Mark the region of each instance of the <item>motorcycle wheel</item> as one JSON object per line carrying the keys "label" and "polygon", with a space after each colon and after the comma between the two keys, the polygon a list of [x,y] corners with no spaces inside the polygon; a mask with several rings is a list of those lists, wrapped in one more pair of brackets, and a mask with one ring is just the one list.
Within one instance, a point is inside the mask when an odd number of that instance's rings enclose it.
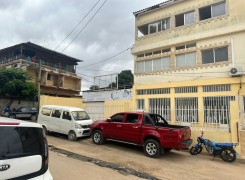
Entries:
{"label": "motorcycle wheel", "polygon": [[226,162],[234,162],[236,159],[236,154],[234,150],[232,149],[233,150],[227,149],[226,150],[222,150],[221,154],[220,155],[221,159],[225,161]]}
{"label": "motorcycle wheel", "polygon": [[199,147],[199,148],[192,146],[190,150],[189,151],[191,155],[196,155],[201,153],[202,151],[202,146]]}

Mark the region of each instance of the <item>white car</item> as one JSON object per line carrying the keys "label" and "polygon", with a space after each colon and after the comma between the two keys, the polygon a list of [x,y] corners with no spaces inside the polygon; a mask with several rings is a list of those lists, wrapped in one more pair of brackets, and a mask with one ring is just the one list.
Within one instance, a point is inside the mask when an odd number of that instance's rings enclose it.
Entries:
{"label": "white car", "polygon": [[41,125],[34,123],[13,119],[2,117],[0,117],[0,180],[13,179],[21,179],[50,180],[54,180],[49,170],[48,163],[48,146],[46,138],[43,130]]}

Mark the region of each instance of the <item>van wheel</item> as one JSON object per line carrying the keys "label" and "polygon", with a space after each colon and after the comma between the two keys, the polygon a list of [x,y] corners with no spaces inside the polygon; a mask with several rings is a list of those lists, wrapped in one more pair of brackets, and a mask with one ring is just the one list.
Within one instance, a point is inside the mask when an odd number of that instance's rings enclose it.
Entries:
{"label": "van wheel", "polygon": [[68,140],[73,141],[75,141],[77,139],[76,135],[74,131],[70,131],[68,134]]}
{"label": "van wheel", "polygon": [[104,143],[104,137],[101,131],[99,130],[95,130],[92,135],[92,139],[95,144],[100,145]]}
{"label": "van wheel", "polygon": [[35,115],[32,115],[31,117],[31,121],[34,122],[36,122],[37,118]]}
{"label": "van wheel", "polygon": [[43,125],[43,130],[46,135],[50,134],[49,133],[46,127],[44,126]]}
{"label": "van wheel", "polygon": [[159,142],[153,139],[149,139],[145,141],[144,146],[144,151],[145,155],[152,158],[156,158],[160,156],[160,146]]}

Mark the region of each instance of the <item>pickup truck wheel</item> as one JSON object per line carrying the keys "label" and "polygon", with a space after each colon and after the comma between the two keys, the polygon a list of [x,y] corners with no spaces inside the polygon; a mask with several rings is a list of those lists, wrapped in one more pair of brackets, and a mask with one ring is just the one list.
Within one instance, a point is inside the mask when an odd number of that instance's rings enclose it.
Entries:
{"label": "pickup truck wheel", "polygon": [[100,145],[104,143],[104,137],[101,131],[99,130],[95,130],[92,135],[92,139],[95,144]]}
{"label": "pickup truck wheel", "polygon": [[9,114],[9,118],[11,118],[15,119],[17,117],[13,114],[11,114],[10,116]]}
{"label": "pickup truck wheel", "polygon": [[43,130],[46,136],[47,134],[48,136],[49,132],[45,126],[43,126]]}
{"label": "pickup truck wheel", "polygon": [[37,117],[34,115],[31,116],[31,121],[34,122],[37,120]]}
{"label": "pickup truck wheel", "polygon": [[76,135],[74,131],[70,131],[68,134],[68,140],[73,141],[75,141],[77,139]]}
{"label": "pickup truck wheel", "polygon": [[158,141],[157,143],[157,141],[153,139],[148,139],[150,140],[146,140],[144,144],[144,151],[145,155],[152,158],[156,158],[160,156],[160,146]]}

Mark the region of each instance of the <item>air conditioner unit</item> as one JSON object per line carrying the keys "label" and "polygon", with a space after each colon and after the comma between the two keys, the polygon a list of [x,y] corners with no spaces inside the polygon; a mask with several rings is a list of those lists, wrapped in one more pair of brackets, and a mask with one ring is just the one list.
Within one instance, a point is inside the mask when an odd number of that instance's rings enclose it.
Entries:
{"label": "air conditioner unit", "polygon": [[241,76],[242,74],[242,69],[239,67],[234,67],[230,68],[230,75],[233,76]]}

